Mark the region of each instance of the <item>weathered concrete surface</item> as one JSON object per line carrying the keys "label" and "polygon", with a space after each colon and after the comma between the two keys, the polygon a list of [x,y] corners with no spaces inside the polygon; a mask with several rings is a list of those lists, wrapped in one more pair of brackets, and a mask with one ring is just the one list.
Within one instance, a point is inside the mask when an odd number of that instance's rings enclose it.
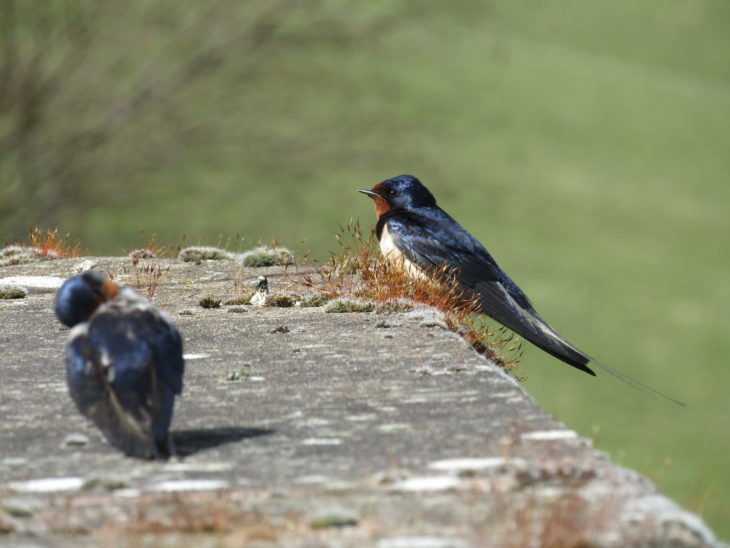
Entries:
{"label": "weathered concrete surface", "polygon": [[[153,301],[172,315],[184,337],[187,358],[184,396],[178,399],[173,429],[181,460],[164,463],[141,462],[121,456],[77,413],[66,391],[62,357],[67,331],[61,329],[52,312],[54,289],[30,287],[26,299],[0,301],[0,545],[25,546],[375,546],[379,547],[552,546],[715,546],[715,539],[700,519],[661,496],[647,480],[616,465],[546,413],[509,377],[467,346],[459,337],[440,326],[432,311],[418,310],[405,314],[328,314],[321,308],[247,308],[241,313],[199,307],[201,296],[236,297],[236,288],[266,273],[273,291],[305,292],[277,268],[243,270],[229,260],[196,264],[159,261],[166,269]],[[69,277],[83,260],[75,259],[0,268],[0,278],[24,275]],[[93,259],[122,283],[134,284],[137,277],[129,259]],[[66,478],[54,481],[33,482],[45,478]]]}

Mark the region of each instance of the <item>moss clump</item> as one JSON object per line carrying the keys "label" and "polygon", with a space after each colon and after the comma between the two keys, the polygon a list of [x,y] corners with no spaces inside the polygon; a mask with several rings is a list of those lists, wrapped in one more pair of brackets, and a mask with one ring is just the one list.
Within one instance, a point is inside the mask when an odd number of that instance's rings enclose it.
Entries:
{"label": "moss clump", "polygon": [[138,259],[136,260],[145,259],[154,259],[158,258],[154,250],[147,248],[141,248],[130,251],[128,255],[133,259]]}
{"label": "moss clump", "polygon": [[260,246],[247,251],[240,255],[240,259],[243,266],[250,267],[263,267],[279,265],[290,265],[294,263],[294,259],[292,254],[287,248],[281,247],[272,248],[267,246]]}
{"label": "moss clump", "polygon": [[7,266],[31,263],[46,260],[50,260],[59,258],[59,254],[55,250],[49,249],[44,249],[33,246],[27,246],[11,245],[0,249],[0,266]]}
{"label": "moss clump", "polygon": [[359,313],[372,312],[375,308],[375,304],[371,302],[363,302],[344,299],[338,299],[330,302],[326,307],[325,312],[330,313]]}
{"label": "moss clump", "polygon": [[111,491],[128,487],[128,483],[119,478],[111,477],[93,477],[86,480],[81,487],[81,491],[91,491],[102,490]]}
{"label": "moss clump", "polygon": [[337,528],[352,526],[356,526],[359,521],[358,516],[351,510],[344,508],[325,508],[315,513],[311,519],[309,524],[312,529]]}
{"label": "moss clump", "polygon": [[409,311],[413,310],[413,305],[409,303],[397,300],[395,301],[390,301],[377,306],[376,313],[381,314],[389,314],[409,312]]}
{"label": "moss clump", "polygon": [[254,295],[251,292],[250,294],[243,296],[230,299],[223,304],[228,306],[233,305],[251,305],[251,297]]}
{"label": "moss clump", "polygon": [[306,298],[301,301],[301,307],[320,307],[325,305],[329,301],[326,297],[322,295],[314,295]]}
{"label": "moss clump", "polygon": [[269,307],[276,307],[285,308],[292,307],[298,299],[294,296],[284,295],[267,296],[265,301],[264,306]]}
{"label": "moss clump", "polygon": [[221,304],[221,300],[208,296],[202,298],[199,302],[200,306],[207,309],[216,308],[220,308]]}
{"label": "moss clump", "polygon": [[204,260],[232,260],[235,256],[226,250],[214,247],[202,246],[191,246],[181,250],[177,258],[186,262],[194,262],[198,263]]}
{"label": "moss clump", "polygon": [[10,285],[6,286],[0,286],[0,299],[19,299],[24,298],[27,294],[27,290],[19,286]]}
{"label": "moss clump", "polygon": [[243,313],[247,312],[247,309],[242,307],[232,307],[228,309],[229,314],[230,313]]}

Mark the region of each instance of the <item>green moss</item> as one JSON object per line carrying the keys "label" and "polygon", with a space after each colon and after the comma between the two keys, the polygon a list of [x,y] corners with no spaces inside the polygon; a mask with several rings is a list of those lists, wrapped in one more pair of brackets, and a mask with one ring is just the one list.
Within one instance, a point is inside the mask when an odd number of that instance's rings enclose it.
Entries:
{"label": "green moss", "polygon": [[59,258],[58,253],[53,250],[43,250],[39,247],[11,245],[0,249],[0,266],[7,266],[39,262],[45,260],[50,260]]}
{"label": "green moss", "polygon": [[200,306],[207,309],[216,308],[220,308],[221,304],[221,300],[208,296],[202,298],[199,302]]}
{"label": "green moss", "polygon": [[388,314],[408,312],[413,309],[413,305],[409,303],[398,301],[390,301],[379,305],[376,309],[376,313],[381,314]]}
{"label": "green moss", "polygon": [[325,312],[330,313],[357,313],[372,312],[375,308],[375,304],[371,302],[361,302],[343,299],[339,299],[331,302],[326,307]]}
{"label": "green moss", "polygon": [[156,253],[152,249],[146,248],[140,248],[130,251],[128,254],[131,258],[136,259],[154,259],[158,258]]}
{"label": "green moss", "polygon": [[357,525],[359,520],[355,514],[347,510],[341,509],[333,509],[321,511],[311,519],[309,524],[312,529],[338,528]]}
{"label": "green moss", "polygon": [[283,295],[277,295],[273,296],[267,296],[264,306],[269,307],[275,307],[286,308],[294,306],[296,300],[295,296]]}
{"label": "green moss", "polygon": [[301,301],[301,307],[320,307],[325,305],[328,301],[328,299],[322,295],[314,295],[306,298]]}
{"label": "green moss", "polygon": [[19,299],[23,298],[27,295],[27,291],[23,288],[16,286],[4,286],[0,288],[0,299]]}
{"label": "green moss", "polygon": [[265,246],[260,246],[245,252],[241,256],[241,261],[244,267],[263,267],[279,265],[289,265],[294,263],[293,256],[289,250],[283,247],[272,248]]}
{"label": "green moss", "polygon": [[204,260],[231,260],[234,258],[233,254],[221,248],[202,246],[191,246],[181,250],[177,258],[186,262],[200,262]]}
{"label": "green moss", "polygon": [[226,306],[233,305],[251,305],[251,298],[253,295],[253,293],[249,293],[251,294],[230,299],[223,304],[228,305]]}
{"label": "green moss", "polygon": [[104,490],[111,491],[128,487],[128,484],[122,479],[110,477],[94,477],[86,480],[81,487],[82,492],[83,491]]}

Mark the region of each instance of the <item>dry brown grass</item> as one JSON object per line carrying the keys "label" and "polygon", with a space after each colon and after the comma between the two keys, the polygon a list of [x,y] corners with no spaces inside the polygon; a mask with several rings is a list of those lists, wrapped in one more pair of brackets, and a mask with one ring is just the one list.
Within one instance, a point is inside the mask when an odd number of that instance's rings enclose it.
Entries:
{"label": "dry brown grass", "polygon": [[336,237],[341,249],[339,253],[332,253],[328,261],[314,274],[304,274],[301,284],[317,291],[329,299],[341,297],[351,297],[374,302],[380,305],[406,300],[432,307],[442,312],[447,326],[464,337],[466,341],[478,351],[508,371],[516,366],[520,357],[521,343],[519,339],[505,330],[492,331],[482,320],[476,298],[466,298],[460,289],[450,268],[445,266],[428,278],[414,279],[403,269],[388,263],[380,254],[374,232],[365,238],[358,222],[351,220],[345,227],[341,227]]}
{"label": "dry brown grass", "polygon": [[80,256],[80,242],[70,243],[70,235],[66,234],[62,236],[58,234],[58,229],[49,229],[44,232],[35,226],[29,232],[28,243],[24,244],[33,249],[36,254],[42,257],[50,257],[61,258],[76,257]]}
{"label": "dry brown grass", "polygon": [[156,292],[163,274],[170,270],[172,264],[168,264],[165,268],[157,260],[143,261],[132,259],[132,273],[134,277],[134,285],[137,290],[145,295],[148,300],[152,301]]}

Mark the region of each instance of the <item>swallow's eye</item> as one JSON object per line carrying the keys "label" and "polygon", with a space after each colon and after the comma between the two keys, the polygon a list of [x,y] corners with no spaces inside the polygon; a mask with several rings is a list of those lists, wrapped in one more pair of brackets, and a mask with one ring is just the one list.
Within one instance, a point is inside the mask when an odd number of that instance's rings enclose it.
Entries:
{"label": "swallow's eye", "polygon": [[391,188],[386,191],[386,194],[391,197],[395,197],[398,193],[396,189]]}

